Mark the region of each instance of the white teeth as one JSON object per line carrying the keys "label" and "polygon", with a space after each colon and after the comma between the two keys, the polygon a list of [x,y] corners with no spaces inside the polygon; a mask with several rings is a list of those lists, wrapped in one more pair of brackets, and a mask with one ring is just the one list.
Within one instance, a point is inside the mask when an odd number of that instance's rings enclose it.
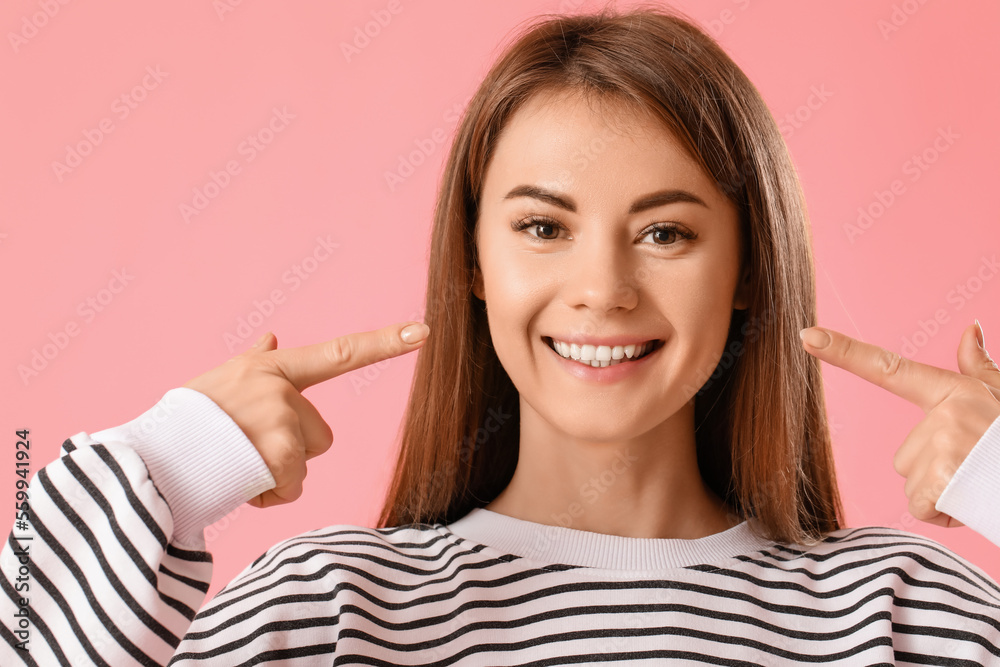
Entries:
{"label": "white teeth", "polygon": [[570,344],[553,340],[552,348],[565,358],[573,360],[594,367],[605,367],[624,362],[626,358],[630,360],[642,356],[651,347],[653,343],[634,344],[623,346],[602,346]]}

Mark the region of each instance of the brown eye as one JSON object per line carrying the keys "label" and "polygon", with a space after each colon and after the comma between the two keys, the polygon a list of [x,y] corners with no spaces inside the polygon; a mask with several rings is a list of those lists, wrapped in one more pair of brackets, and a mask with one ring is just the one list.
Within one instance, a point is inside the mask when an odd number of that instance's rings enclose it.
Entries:
{"label": "brown eye", "polygon": [[672,242],[675,238],[677,233],[676,230],[668,229],[658,229],[651,232],[654,236],[659,235],[659,240],[663,241],[664,244],[668,244]]}
{"label": "brown eye", "polygon": [[[532,226],[539,232],[536,235],[542,238],[547,238],[551,235],[555,235],[557,232],[552,224],[548,223],[536,223]],[[547,231],[540,231],[545,230]]]}
{"label": "brown eye", "polygon": [[[515,231],[524,231],[534,238],[544,241],[555,240],[559,230],[562,226],[554,221],[542,218],[529,218],[512,222],[511,228]],[[534,233],[525,230],[530,230],[534,227],[538,233]]]}
{"label": "brown eye", "polygon": [[[664,224],[662,223],[652,226],[643,236],[654,236],[653,244],[663,247],[667,247],[678,245],[684,241],[692,241],[698,236],[675,224],[671,223]],[[655,235],[659,236],[658,241]]]}

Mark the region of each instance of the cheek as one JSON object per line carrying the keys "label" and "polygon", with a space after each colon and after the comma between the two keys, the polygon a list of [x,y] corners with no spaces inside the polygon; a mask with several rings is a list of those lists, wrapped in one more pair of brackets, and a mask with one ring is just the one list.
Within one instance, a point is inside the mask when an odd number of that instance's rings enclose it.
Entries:
{"label": "cheek", "polygon": [[505,366],[525,358],[524,346],[526,342],[533,315],[539,311],[543,299],[545,273],[539,273],[540,262],[534,267],[531,262],[515,256],[494,254],[483,266],[488,320],[494,346],[499,357]]}
{"label": "cheek", "polygon": [[496,239],[487,238],[484,251],[481,256],[481,264],[485,286],[486,300],[490,313],[503,311],[505,315],[504,322],[511,317],[518,320],[518,315],[540,300],[553,279],[550,262],[546,262],[545,257],[517,251]]}
{"label": "cheek", "polygon": [[678,372],[689,378],[694,376],[705,377],[713,372],[723,354],[730,324],[735,274],[715,264],[694,270],[673,272],[662,278],[658,308],[668,319],[673,332],[675,352],[682,361]]}

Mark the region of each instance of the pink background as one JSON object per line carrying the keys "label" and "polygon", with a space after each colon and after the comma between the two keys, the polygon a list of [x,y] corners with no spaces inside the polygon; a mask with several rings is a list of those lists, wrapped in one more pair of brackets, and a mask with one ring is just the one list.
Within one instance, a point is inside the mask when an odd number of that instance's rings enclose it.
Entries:
{"label": "pink background", "polygon": [[[0,262],[4,319],[0,427],[0,498],[7,498],[4,523],[12,522],[14,430],[31,428],[33,472],[55,457],[62,439],[80,431],[94,432],[138,417],[168,390],[217,365],[271,329],[286,348],[421,317],[431,215],[438,175],[460,111],[516,24],[537,13],[596,8],[591,2],[519,0],[485,3],[396,0],[353,2],[178,1],[158,4],[11,0],[0,5],[2,90]],[[810,205],[818,271],[820,324],[953,371],[961,329],[979,317],[989,345],[1000,346],[1000,277],[985,262],[997,253],[996,175],[1000,6],[990,0],[938,3],[857,0],[833,3],[717,0],[676,3],[710,30],[754,81],[783,126]],[[281,538],[333,523],[374,525],[390,469],[415,357],[409,356],[305,390],[336,433],[332,451],[311,463],[304,496],[296,503],[262,511],[246,506],[207,532],[217,562],[211,596],[256,556]],[[967,528],[947,530],[916,522],[907,512],[902,479],[892,470],[892,454],[924,414],[914,405],[833,367],[824,370],[840,477],[850,525],[889,525],[932,536],[1000,578],[997,548]],[[231,349],[224,338],[277,288],[285,298],[246,341]],[[17,368],[73,323],[79,330],[37,376],[22,382]],[[239,169],[188,222],[180,211],[231,161]],[[283,276],[313,254],[320,236],[338,247],[297,285]],[[57,174],[52,165],[102,127],[100,140],[74,169]],[[429,154],[402,183],[390,189],[385,176],[422,145]],[[385,23],[349,61],[342,51],[376,12]],[[242,142],[271,123],[275,108],[290,115],[259,151]],[[872,222],[859,236],[848,237],[860,207],[872,209]],[[106,291],[117,270],[134,277],[116,295]],[[102,295],[113,297],[92,314],[78,306]],[[924,171],[911,159],[927,151]],[[951,128],[950,143],[935,137]]]}

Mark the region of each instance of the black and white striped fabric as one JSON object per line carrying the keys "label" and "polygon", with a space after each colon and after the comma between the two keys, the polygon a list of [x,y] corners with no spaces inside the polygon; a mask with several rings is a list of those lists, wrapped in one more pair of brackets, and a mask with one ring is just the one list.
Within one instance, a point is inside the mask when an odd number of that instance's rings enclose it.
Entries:
{"label": "black and white striped fabric", "polygon": [[[31,483],[31,529],[12,531],[2,552],[0,665],[509,665],[654,664],[771,665],[796,663],[854,665],[1000,665],[1000,588],[980,569],[928,538],[893,529],[872,527],[837,531],[811,547],[761,541],[746,523],[697,541],[627,538],[529,522],[478,508],[451,525],[414,525],[383,529],[336,525],[287,539],[263,553],[202,609],[212,570],[201,529],[257,493],[269,477],[241,432],[216,405],[195,391],[174,389],[153,409],[168,414],[150,429],[149,415],[112,430],[74,435],[64,443],[60,458],[39,471]],[[226,465],[192,481],[172,472],[170,459],[182,448],[185,459],[218,456],[221,447]],[[973,451],[980,465],[1000,450],[1000,419]],[[959,479],[964,489],[989,481],[1000,487],[1000,466],[985,470],[981,465]],[[28,561],[28,630],[19,627],[20,617],[19,556]],[[201,432],[213,445],[202,453],[193,440],[169,441]],[[193,501],[216,503],[209,512]],[[996,544],[999,533],[982,533]]]}

